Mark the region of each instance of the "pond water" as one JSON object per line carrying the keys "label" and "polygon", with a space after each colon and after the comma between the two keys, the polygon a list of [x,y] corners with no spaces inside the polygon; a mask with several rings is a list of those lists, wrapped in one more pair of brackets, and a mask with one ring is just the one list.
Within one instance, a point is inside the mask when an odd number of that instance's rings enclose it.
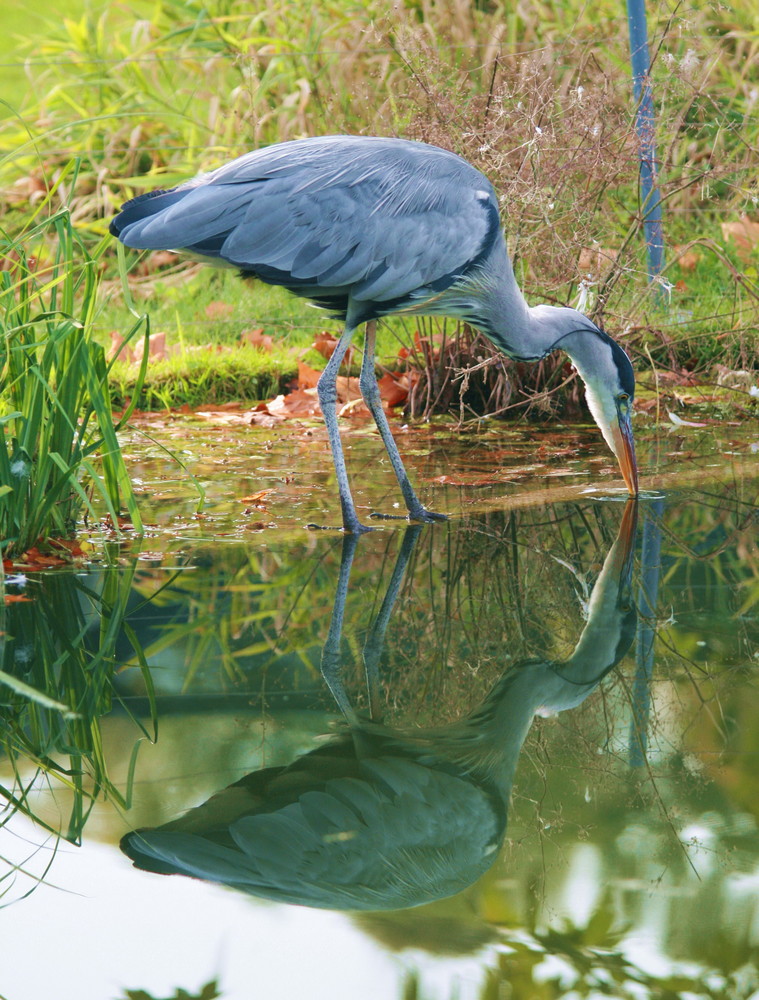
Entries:
{"label": "pond water", "polygon": [[[416,528],[389,521],[357,540],[303,525],[335,522],[338,510],[322,432],[250,429],[221,417],[203,422],[163,418],[135,427],[133,466],[149,528],[145,538],[92,543],[92,559],[72,572],[13,574],[5,585],[15,600],[4,609],[2,669],[17,685],[0,687],[0,717],[7,753],[0,764],[3,949],[0,994],[6,1000],[117,1000],[139,998],[486,998],[759,996],[759,478],[756,431],[722,427],[719,447],[708,427],[641,436],[644,497],[635,504],[608,483],[610,464],[591,433],[482,428],[474,435],[408,431],[400,447],[424,501],[453,515],[449,522]],[[372,435],[359,426],[348,435],[359,508],[393,510],[397,492]],[[194,486],[165,449],[170,448],[195,477]]]}

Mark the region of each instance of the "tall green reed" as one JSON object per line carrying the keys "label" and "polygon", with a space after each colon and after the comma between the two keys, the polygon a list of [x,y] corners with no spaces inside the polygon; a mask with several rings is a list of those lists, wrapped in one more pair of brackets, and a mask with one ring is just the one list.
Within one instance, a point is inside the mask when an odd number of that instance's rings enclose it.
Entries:
{"label": "tall green reed", "polygon": [[[113,422],[108,384],[108,368],[103,347],[93,340],[92,328],[97,306],[100,260],[105,240],[90,253],[76,229],[66,208],[31,223],[21,236],[12,236],[0,229],[0,322],[3,328],[0,349],[0,424],[4,433],[0,453],[0,547],[5,554],[22,553],[42,539],[71,537],[83,509],[96,521],[104,510],[115,527],[124,514],[136,530],[142,529],[140,515],[117,438],[118,425]],[[133,336],[147,323],[138,318],[128,336]]]}

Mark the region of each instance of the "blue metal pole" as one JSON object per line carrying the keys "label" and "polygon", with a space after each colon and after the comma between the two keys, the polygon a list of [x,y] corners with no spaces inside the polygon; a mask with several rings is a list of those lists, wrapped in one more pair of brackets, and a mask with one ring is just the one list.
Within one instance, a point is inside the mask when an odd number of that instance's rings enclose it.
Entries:
{"label": "blue metal pole", "polygon": [[661,274],[664,266],[664,248],[661,201],[657,180],[654,109],[650,76],[650,61],[648,45],[645,0],[627,0],[627,6],[633,80],[633,93],[637,105],[636,126],[640,144],[640,162],[641,208],[647,248],[649,282]]}

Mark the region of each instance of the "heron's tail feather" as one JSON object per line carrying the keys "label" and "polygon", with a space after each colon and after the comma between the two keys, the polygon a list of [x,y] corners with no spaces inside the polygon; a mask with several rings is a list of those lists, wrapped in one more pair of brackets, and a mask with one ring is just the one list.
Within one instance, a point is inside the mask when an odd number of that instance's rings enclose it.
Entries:
{"label": "heron's tail feather", "polygon": [[138,196],[126,202],[122,207],[120,211],[112,220],[109,227],[110,233],[129,245],[135,245],[141,248],[139,241],[140,223],[155,216],[183,198],[187,192],[178,188],[165,190],[159,189]]}

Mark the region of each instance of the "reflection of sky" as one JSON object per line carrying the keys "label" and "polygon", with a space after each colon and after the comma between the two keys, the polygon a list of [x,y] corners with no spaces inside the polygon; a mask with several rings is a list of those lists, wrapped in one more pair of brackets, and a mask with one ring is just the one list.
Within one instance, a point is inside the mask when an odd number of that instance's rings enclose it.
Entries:
{"label": "reflection of sky", "polygon": [[[224,1000],[247,1000],[252,997],[362,998],[387,1000],[398,994],[399,968],[393,959],[368,939],[344,915],[257,901],[210,884],[140,873],[113,847],[87,841],[81,849],[61,843],[49,881],[4,912],[0,994],[10,1000],[116,1000],[128,989],[143,989],[157,997],[173,996],[177,987],[194,992],[217,976]],[[0,857],[40,874],[49,858],[48,847],[27,860],[44,833],[19,814],[0,833]],[[11,891],[16,901],[33,883],[20,875]]]}
{"label": "reflection of sky", "polygon": [[[136,871],[114,846],[89,841],[80,848],[60,843],[51,873],[25,900],[20,897],[35,884],[28,875],[18,875],[2,902],[14,904],[3,920],[3,966],[0,975],[0,995],[8,1000],[119,1000],[126,989],[144,989],[157,998],[172,996],[178,987],[191,992],[217,978],[224,1000],[245,1000],[250,997],[285,998],[392,1000],[403,995],[404,975],[415,973],[425,1000],[474,1000],[479,997],[490,966],[517,941],[545,957],[534,965],[534,981],[575,986],[578,973],[564,959],[544,951],[542,944],[525,931],[506,928],[501,943],[470,955],[436,956],[414,946],[393,954],[344,914],[260,901],[214,885],[179,877],[164,877]],[[636,967],[653,976],[704,974],[694,961],[676,961],[666,954],[669,923],[680,915],[678,904],[694,905],[698,883],[653,892],[653,884],[625,885],[618,888],[636,892],[642,905],[617,948]],[[600,851],[592,844],[582,844],[567,853],[565,870],[555,872],[538,922],[541,927],[587,926],[603,890],[614,882],[604,870]],[[43,874],[54,841],[20,814],[0,831],[0,858],[20,865],[26,873]],[[726,877],[717,891],[728,905],[743,909],[755,946],[759,939],[758,870]],[[470,903],[462,906],[471,919]]]}

